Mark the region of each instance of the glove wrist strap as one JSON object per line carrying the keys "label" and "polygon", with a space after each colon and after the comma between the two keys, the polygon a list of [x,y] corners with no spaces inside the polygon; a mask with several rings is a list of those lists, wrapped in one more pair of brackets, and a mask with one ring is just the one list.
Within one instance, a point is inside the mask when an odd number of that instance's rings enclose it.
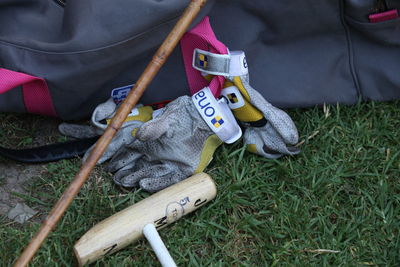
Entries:
{"label": "glove wrist strap", "polygon": [[192,100],[197,110],[203,119],[214,133],[224,142],[229,144],[235,142],[241,137],[242,133],[241,129],[224,99],[217,100],[213,95],[210,88],[206,87],[201,90],[192,96]]}
{"label": "glove wrist strap", "polygon": [[243,76],[248,74],[248,68],[244,51],[232,51],[228,54],[219,54],[206,51],[199,49],[195,49],[193,55],[192,67],[200,71],[204,74],[218,75],[228,77]]}

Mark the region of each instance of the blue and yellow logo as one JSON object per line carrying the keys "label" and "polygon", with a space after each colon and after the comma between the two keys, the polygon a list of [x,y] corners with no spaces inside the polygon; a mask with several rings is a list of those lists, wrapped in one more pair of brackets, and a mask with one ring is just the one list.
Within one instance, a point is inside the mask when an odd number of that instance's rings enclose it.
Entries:
{"label": "blue and yellow logo", "polygon": [[200,54],[198,55],[199,61],[200,66],[206,68],[208,64],[208,60],[207,56],[203,54]]}
{"label": "blue and yellow logo", "polygon": [[212,124],[217,128],[219,128],[224,122],[224,120],[219,116],[217,116],[211,120]]}
{"label": "blue and yellow logo", "polygon": [[229,99],[229,101],[233,104],[238,103],[239,101],[235,93],[232,93],[227,95]]}

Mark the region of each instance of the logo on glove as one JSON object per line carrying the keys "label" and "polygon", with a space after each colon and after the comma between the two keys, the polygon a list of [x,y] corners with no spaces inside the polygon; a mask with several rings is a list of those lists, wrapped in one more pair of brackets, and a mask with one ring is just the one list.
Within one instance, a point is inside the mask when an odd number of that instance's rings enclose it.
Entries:
{"label": "logo on glove", "polygon": [[206,55],[200,54],[198,55],[199,59],[199,63],[201,67],[207,68],[208,63],[208,59]]}
{"label": "logo on glove", "polygon": [[245,102],[244,99],[239,90],[237,87],[232,85],[223,89],[222,88],[221,95],[227,100],[228,106],[229,104],[230,109],[234,110],[242,107],[245,106]]}
{"label": "logo on glove", "polygon": [[248,68],[247,61],[246,62],[246,57],[243,57],[243,66],[246,70]]}
{"label": "logo on glove", "polygon": [[224,121],[220,116],[216,116],[216,117],[211,120],[211,121],[216,128],[219,128],[224,122]]}
{"label": "logo on glove", "polygon": [[227,95],[229,99],[229,102],[233,104],[236,103],[240,102],[239,101],[238,98],[235,93],[232,93]]}

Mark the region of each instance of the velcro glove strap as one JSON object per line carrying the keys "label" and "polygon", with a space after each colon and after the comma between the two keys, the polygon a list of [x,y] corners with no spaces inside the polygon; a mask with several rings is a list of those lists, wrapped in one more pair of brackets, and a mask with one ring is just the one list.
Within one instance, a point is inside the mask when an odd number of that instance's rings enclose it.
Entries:
{"label": "velcro glove strap", "polygon": [[235,142],[241,137],[242,133],[241,129],[231,111],[227,103],[224,98],[217,100],[213,95],[211,91],[207,86],[192,96],[192,100],[197,110],[203,119],[214,133],[224,142],[229,144]]}
{"label": "velcro glove strap", "polygon": [[248,74],[248,69],[245,54],[243,51],[232,51],[227,55],[223,54],[219,54],[213,53],[199,49],[195,49],[193,54],[193,58],[192,67],[200,71],[204,74],[225,76],[226,77],[242,76]]}

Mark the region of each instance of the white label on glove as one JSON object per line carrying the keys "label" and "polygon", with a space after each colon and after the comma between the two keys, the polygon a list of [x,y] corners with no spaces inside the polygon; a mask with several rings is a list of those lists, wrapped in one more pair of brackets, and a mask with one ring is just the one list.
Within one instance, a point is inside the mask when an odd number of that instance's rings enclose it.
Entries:
{"label": "white label on glove", "polygon": [[248,73],[248,67],[245,55],[246,54],[242,51],[232,51],[230,54],[230,60],[229,75],[230,77],[247,75]]}
{"label": "white label on glove", "polygon": [[203,76],[211,74],[212,75],[219,75],[227,77],[243,76],[248,74],[248,67],[244,51],[233,51],[228,54],[219,54],[213,53],[196,48],[193,53],[192,67],[202,72]]}
{"label": "white label on glove", "polygon": [[137,107],[136,105],[136,107],[132,109],[130,113],[129,113],[127,117],[131,117],[139,115],[138,105]]}
{"label": "white label on glove", "polygon": [[204,120],[213,132],[224,142],[229,144],[234,142],[240,138],[242,134],[241,129],[224,99],[216,100],[211,91],[207,86],[192,96],[192,100],[196,108]]}
{"label": "white label on glove", "polygon": [[244,106],[245,104],[244,98],[236,86],[230,86],[223,89],[222,88],[221,95],[226,98],[227,101],[230,108],[231,109],[237,109]]}

